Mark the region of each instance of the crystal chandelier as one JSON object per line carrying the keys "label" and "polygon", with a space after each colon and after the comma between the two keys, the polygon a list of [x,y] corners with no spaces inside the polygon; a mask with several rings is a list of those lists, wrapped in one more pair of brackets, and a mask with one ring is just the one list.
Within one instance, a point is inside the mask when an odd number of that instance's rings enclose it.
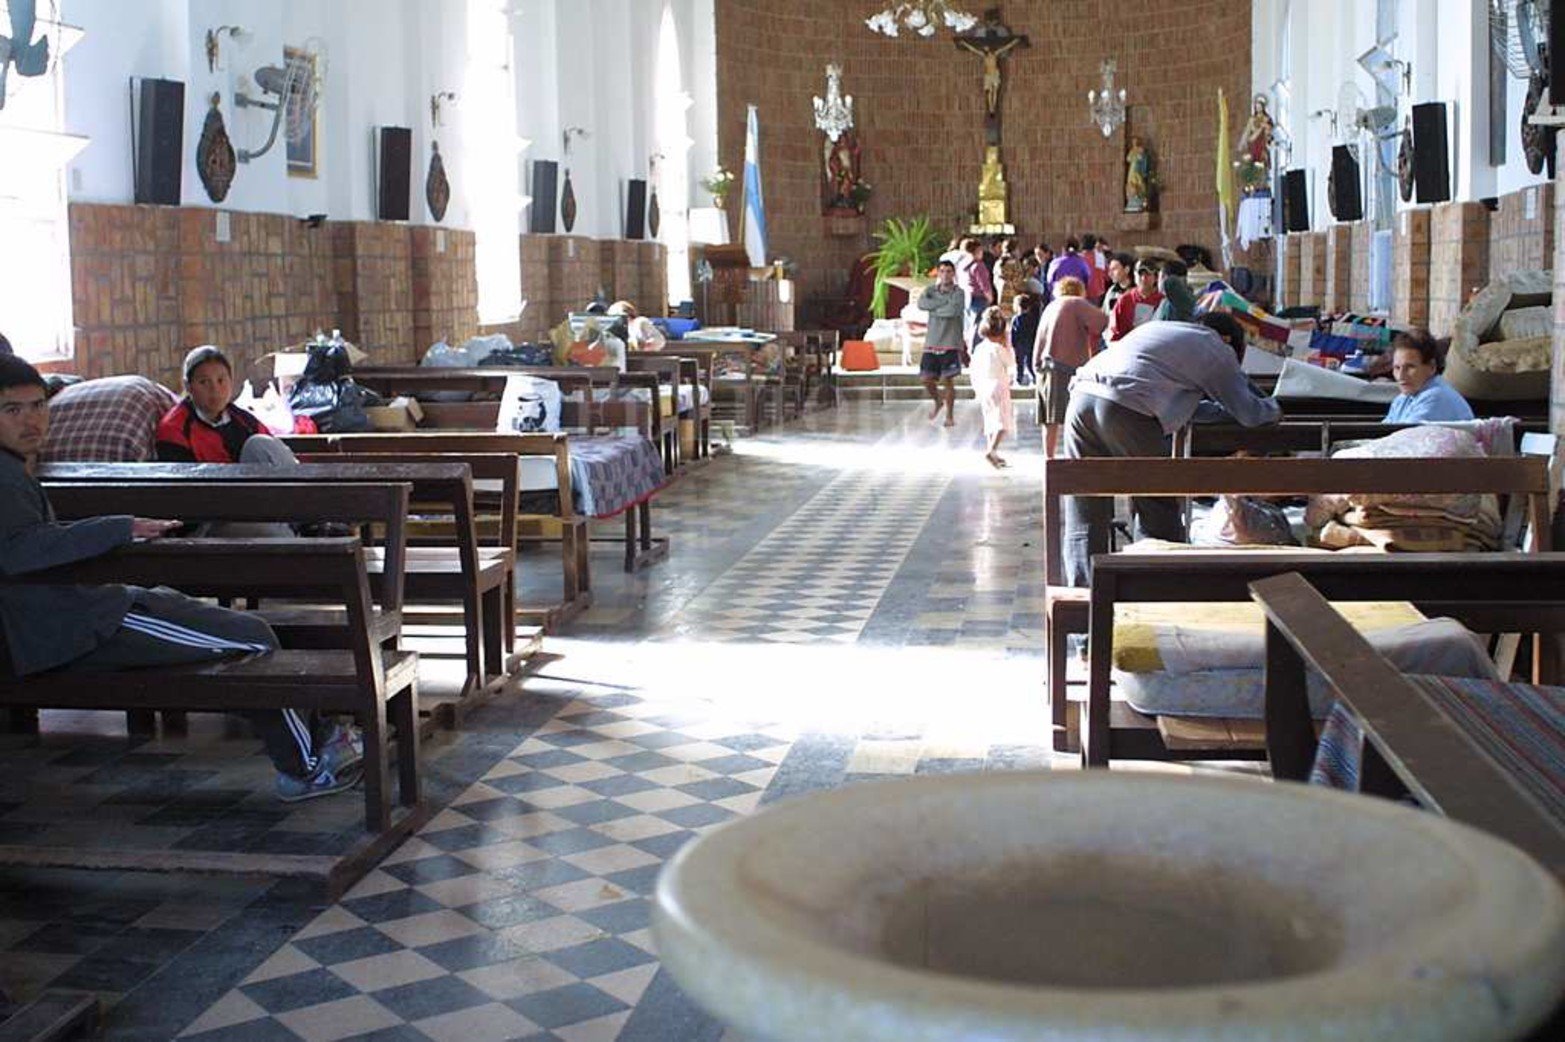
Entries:
{"label": "crystal chandelier", "polygon": [[1125,121],[1126,93],[1123,87],[1116,92],[1114,85],[1114,76],[1117,69],[1117,62],[1110,59],[1104,61],[1101,66],[1102,90],[1088,90],[1089,111],[1092,122],[1098,126],[1105,138],[1110,137]]}
{"label": "crystal chandelier", "polygon": [[955,33],[965,33],[974,27],[978,20],[974,15],[953,7],[945,0],[912,0],[890,6],[867,19],[865,23],[870,29],[890,37],[897,37],[901,28],[925,38],[933,36],[942,23]]}
{"label": "crystal chandelier", "polygon": [[853,96],[842,94],[840,88],[842,69],[840,65],[833,63],[827,65],[827,91],[824,99],[818,96],[813,97],[815,124],[832,142],[838,141],[842,134],[854,126]]}

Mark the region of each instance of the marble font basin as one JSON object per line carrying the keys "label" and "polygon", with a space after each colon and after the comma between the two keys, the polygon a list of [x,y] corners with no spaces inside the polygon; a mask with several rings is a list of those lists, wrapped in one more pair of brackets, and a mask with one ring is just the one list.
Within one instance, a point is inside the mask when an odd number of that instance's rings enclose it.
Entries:
{"label": "marble font basin", "polygon": [[1042,772],[956,775],[864,784],[790,801],[719,829],[689,845],[664,869],[652,923],[660,955],[682,988],[711,1013],[755,1039],[771,1042],[1090,1042],[1395,1039],[1399,1042],[1475,1042],[1519,1038],[1545,1017],[1565,989],[1565,890],[1521,851],[1475,830],[1391,802],[1287,784],[1146,774]]}

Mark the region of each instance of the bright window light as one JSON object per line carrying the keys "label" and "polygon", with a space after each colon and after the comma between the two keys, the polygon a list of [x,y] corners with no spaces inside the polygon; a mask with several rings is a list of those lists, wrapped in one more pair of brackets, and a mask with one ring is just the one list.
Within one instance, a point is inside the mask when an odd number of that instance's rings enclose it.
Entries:
{"label": "bright window light", "polygon": [[670,304],[678,304],[691,299],[688,210],[690,190],[688,151],[693,143],[688,134],[687,111],[694,101],[683,87],[677,26],[672,8],[665,3],[658,40],[655,89],[657,150],[661,156],[657,173],[657,188],[661,214],[660,238],[667,248],[667,291]]}
{"label": "bright window light", "polygon": [[516,134],[517,118],[512,40],[507,5],[501,0],[468,0],[467,73],[462,93],[464,176],[475,239],[480,323],[488,325],[516,322],[522,309],[519,235],[522,198],[519,182],[519,151],[524,145]]}
{"label": "bright window light", "polygon": [[[69,232],[64,166],[86,142],[63,134],[63,77],[58,60],[51,59],[50,69],[40,77],[20,77],[13,68],[7,80],[5,106],[0,112],[0,242],[0,331],[8,337],[17,353],[34,361],[71,358],[74,342]],[[51,55],[57,54],[58,24],[40,25],[50,35]]]}

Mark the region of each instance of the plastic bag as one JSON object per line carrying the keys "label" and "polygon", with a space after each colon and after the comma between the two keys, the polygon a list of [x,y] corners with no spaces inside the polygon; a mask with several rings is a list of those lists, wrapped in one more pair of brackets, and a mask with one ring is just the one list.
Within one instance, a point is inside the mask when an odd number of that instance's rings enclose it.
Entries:
{"label": "plastic bag", "polygon": [[372,426],[364,411],[365,407],[383,404],[379,395],[354,383],[350,376],[352,364],[345,344],[340,339],[332,342],[320,342],[309,345],[310,356],[303,373],[290,391],[287,404],[295,416],[309,416],[321,433],[353,433],[371,430]]}
{"label": "plastic bag", "polygon": [[1285,512],[1281,506],[1256,497],[1225,495],[1220,497],[1206,521],[1203,536],[1199,541],[1208,545],[1260,545],[1293,546],[1299,545]]}
{"label": "plastic bag", "polygon": [[458,348],[453,347],[442,340],[435,343],[427,350],[420,362],[420,366],[433,367],[467,368],[476,364],[465,347]]}
{"label": "plastic bag", "polygon": [[509,351],[514,345],[506,334],[494,334],[494,335],[470,338],[462,345],[462,349],[472,361],[468,364],[475,365],[482,365],[486,357],[497,351]]}
{"label": "plastic bag", "polygon": [[256,397],[250,384],[247,380],[233,404],[249,412],[256,417],[271,434],[281,436],[297,433],[295,417],[287,402],[272,383],[268,383],[260,396]]}
{"label": "plastic bag", "polygon": [[493,351],[478,364],[485,367],[508,366],[543,367],[551,366],[554,362],[552,346],[547,344],[523,343],[507,349]]}
{"label": "plastic bag", "polygon": [[559,385],[553,381],[522,373],[512,373],[507,378],[497,422],[497,430],[504,433],[556,432],[560,430],[562,395]]}

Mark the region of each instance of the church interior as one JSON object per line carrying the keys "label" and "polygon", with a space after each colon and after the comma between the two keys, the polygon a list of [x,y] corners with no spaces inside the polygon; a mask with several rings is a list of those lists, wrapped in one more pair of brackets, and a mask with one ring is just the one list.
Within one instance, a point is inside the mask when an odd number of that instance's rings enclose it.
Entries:
{"label": "church interior", "polygon": [[1538,1041],[1565,1038],[1565,314],[1556,137],[1565,109],[1550,57],[1565,45],[1565,5],[1554,0],[1177,0],[1136,10],[1015,0],[0,0],[0,1042],[959,1042],[1246,1040]]}

